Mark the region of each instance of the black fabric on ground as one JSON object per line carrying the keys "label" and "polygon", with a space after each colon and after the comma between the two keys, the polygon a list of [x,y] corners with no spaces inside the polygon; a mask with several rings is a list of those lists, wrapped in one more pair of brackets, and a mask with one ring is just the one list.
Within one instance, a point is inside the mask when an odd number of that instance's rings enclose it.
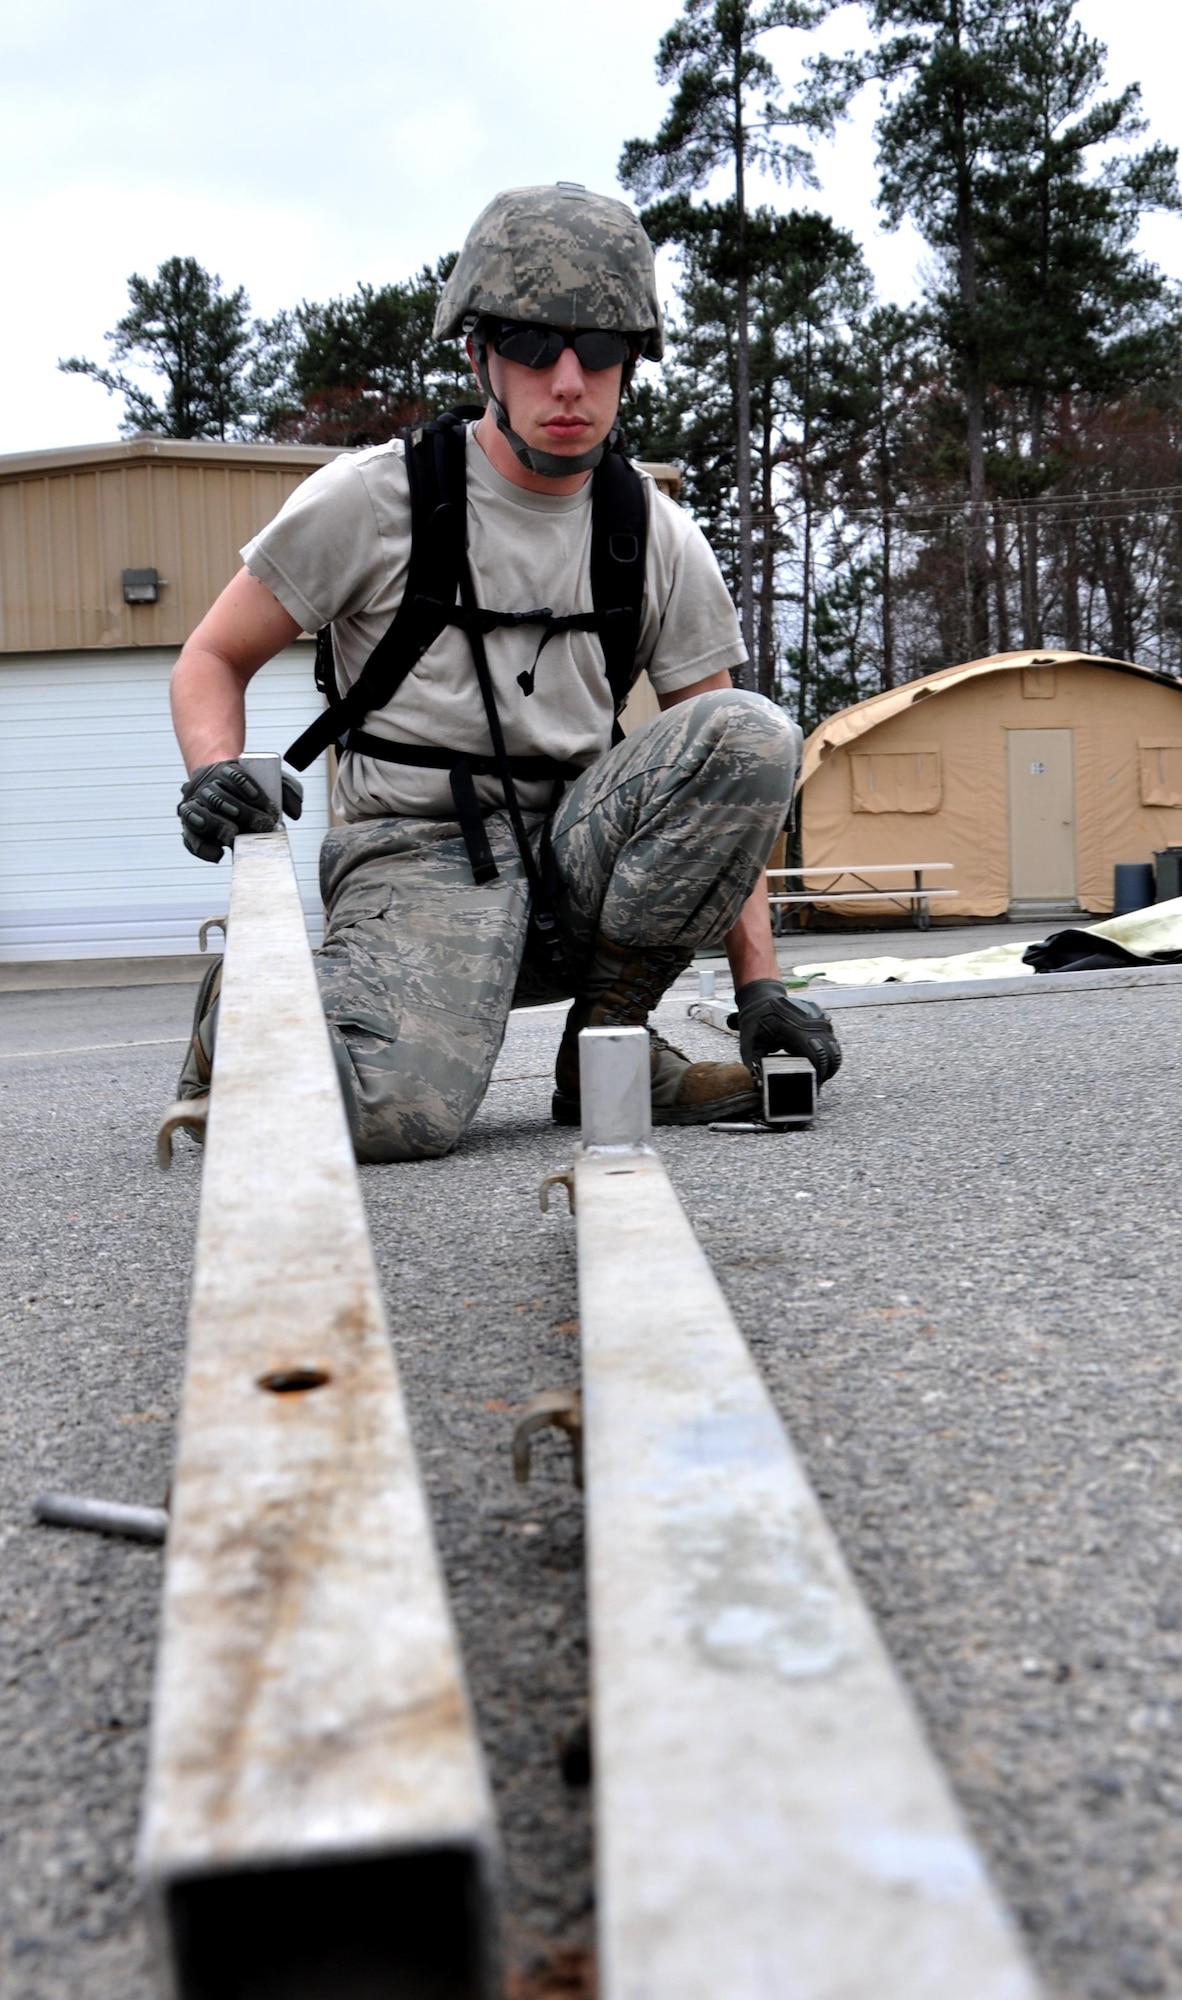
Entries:
{"label": "black fabric on ground", "polygon": [[1116,942],[1087,931],[1069,928],[1053,934],[1045,940],[1030,944],[1023,954],[1023,963],[1032,965],[1036,973],[1100,970],[1182,962],[1182,951],[1170,950],[1144,954],[1135,953]]}

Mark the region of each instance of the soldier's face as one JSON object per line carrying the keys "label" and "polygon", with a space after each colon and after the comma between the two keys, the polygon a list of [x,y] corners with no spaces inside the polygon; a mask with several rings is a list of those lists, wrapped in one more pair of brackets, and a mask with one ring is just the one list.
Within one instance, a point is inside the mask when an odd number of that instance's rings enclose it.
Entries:
{"label": "soldier's face", "polygon": [[573,458],[605,440],[615,420],[622,391],[622,364],[595,371],[585,370],[571,347],[566,347],[550,369],[534,370],[489,350],[488,365],[493,389],[507,410],[512,427],[529,447]]}

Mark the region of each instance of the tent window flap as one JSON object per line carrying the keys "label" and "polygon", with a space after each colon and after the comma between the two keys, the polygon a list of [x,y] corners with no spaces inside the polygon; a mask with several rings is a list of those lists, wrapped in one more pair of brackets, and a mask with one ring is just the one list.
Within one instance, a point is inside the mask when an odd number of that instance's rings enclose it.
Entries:
{"label": "tent window flap", "polygon": [[941,762],[939,749],[929,748],[904,751],[851,753],[852,811],[856,813],[935,813],[942,804]]}
{"label": "tent window flap", "polygon": [[1166,741],[1143,741],[1139,742],[1140,802],[1144,806],[1182,807],[1182,740]]}

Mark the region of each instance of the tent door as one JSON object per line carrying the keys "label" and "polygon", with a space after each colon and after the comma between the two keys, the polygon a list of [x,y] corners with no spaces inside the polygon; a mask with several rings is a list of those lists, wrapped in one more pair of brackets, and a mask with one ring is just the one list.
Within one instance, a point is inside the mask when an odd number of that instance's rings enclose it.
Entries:
{"label": "tent door", "polygon": [[1069,729],[1024,729],[1007,731],[1008,746],[1011,900],[1073,902],[1076,896],[1074,765],[1073,731]]}

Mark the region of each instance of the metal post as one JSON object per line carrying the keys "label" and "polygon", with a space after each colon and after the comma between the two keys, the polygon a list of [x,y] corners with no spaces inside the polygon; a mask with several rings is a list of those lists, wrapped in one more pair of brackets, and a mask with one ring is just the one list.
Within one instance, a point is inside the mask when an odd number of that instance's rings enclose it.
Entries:
{"label": "metal post", "polygon": [[687,1015],[738,1039],[738,1029],[728,1027],[729,1019],[736,1014],[735,1002],[706,998],[689,1002],[687,1009]]}
{"label": "metal post", "polygon": [[495,1991],[495,1850],[490,1801],[390,1346],[352,1152],[285,834],[238,837],[199,1219],[179,1453],[174,1482],[149,1769],[139,1854],[170,1991],[179,2000],[262,1993],[307,2000],[344,2000],[379,1991],[473,2000]]}
{"label": "metal post", "polygon": [[582,1148],[575,1161],[588,1521],[601,2000],[1028,2000],[1036,1988],[903,1691],[659,1159],[652,1151]]}
{"label": "metal post", "polygon": [[771,1126],[799,1126],[811,1123],[816,1113],[816,1073],[809,1060],[780,1055],[763,1057],[760,1069],[763,1119]]}
{"label": "metal post", "polygon": [[270,753],[244,753],[237,761],[262,789],[277,810],[282,811],[282,760],[278,755]]}
{"label": "metal post", "polygon": [[650,1042],[646,1028],[618,1028],[583,1029],[579,1037],[581,1132],[583,1146],[596,1148],[643,1147],[652,1142]]}

